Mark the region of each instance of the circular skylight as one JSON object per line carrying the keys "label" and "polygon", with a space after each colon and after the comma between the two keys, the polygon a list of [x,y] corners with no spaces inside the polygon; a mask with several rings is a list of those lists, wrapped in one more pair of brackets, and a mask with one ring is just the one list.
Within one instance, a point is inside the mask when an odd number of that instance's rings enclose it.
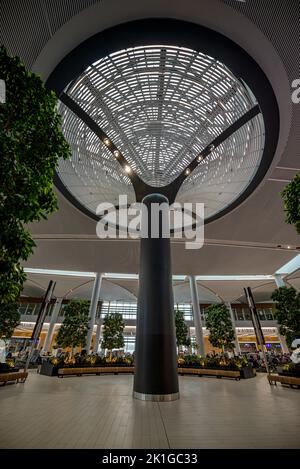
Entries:
{"label": "circular skylight", "polygon": [[[247,86],[223,64],[212,57],[190,49],[165,45],[152,45],[125,49],[108,55],[89,66],[65,91],[100,127],[124,156],[132,169],[148,186],[161,187],[170,184],[206,146],[258,103]],[[261,113],[240,128],[206,157],[186,179],[175,200],[182,202],[201,202],[205,204],[205,218],[209,217],[223,210],[243,193],[258,170],[264,147],[264,123]],[[81,119],[62,103],[58,106],[63,117],[63,131],[72,148],[72,158],[68,161],[59,161],[58,173],[63,183],[75,198],[94,214],[98,204],[105,201],[117,204],[119,194],[127,194],[129,204],[135,200],[135,194],[129,177],[109,150]]]}

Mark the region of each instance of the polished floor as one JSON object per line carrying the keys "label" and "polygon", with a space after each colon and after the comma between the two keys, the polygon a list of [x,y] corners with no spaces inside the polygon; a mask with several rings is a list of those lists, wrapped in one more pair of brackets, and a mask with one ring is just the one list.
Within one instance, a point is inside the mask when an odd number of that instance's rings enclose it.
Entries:
{"label": "polished floor", "polygon": [[300,390],[269,386],[265,376],[239,382],[223,379],[188,377],[180,377],[181,400],[168,403],[155,403],[132,400],[132,376],[112,376],[68,377],[61,379],[42,376],[31,371],[26,384],[9,385],[0,388],[0,448],[187,448],[300,448]]}

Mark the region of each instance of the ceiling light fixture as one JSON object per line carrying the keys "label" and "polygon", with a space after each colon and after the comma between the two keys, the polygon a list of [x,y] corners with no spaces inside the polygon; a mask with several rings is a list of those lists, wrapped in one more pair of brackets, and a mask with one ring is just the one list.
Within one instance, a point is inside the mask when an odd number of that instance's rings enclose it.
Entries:
{"label": "ceiling light fixture", "polygon": [[120,152],[117,150],[116,150],[113,152],[115,157],[118,158],[120,156]]}
{"label": "ceiling light fixture", "polygon": [[130,166],[126,165],[124,168],[126,173],[129,173],[127,174],[131,173],[132,170],[131,170]]}
{"label": "ceiling light fixture", "polygon": [[103,143],[107,146],[111,145],[110,144],[110,139],[108,138],[104,138]]}

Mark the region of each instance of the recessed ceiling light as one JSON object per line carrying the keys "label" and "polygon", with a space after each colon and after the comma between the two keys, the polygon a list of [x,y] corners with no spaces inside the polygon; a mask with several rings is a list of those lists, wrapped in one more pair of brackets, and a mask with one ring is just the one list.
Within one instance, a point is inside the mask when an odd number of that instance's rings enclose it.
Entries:
{"label": "recessed ceiling light", "polygon": [[117,150],[116,150],[113,152],[115,157],[118,158],[120,156],[120,152]]}
{"label": "recessed ceiling light", "polygon": [[110,144],[110,139],[108,138],[104,138],[104,140],[103,141],[106,146],[109,146]]}
{"label": "recessed ceiling light", "polygon": [[131,173],[132,170],[131,170],[130,166],[126,165],[124,168],[126,173],[129,173],[127,174]]}
{"label": "recessed ceiling light", "polygon": [[200,162],[205,158],[201,155],[200,155],[197,157],[197,161]]}
{"label": "recessed ceiling light", "polygon": [[185,174],[188,175],[189,175],[191,171],[190,170],[188,167],[185,171]]}

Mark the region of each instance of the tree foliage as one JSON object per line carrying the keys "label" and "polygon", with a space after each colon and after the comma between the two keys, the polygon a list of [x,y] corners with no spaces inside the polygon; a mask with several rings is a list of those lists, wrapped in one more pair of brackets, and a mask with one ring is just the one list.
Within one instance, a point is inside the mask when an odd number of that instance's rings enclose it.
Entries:
{"label": "tree foliage", "polygon": [[286,214],[286,219],[287,223],[294,225],[298,233],[300,234],[300,172],[294,178],[284,189],[281,194],[284,202],[284,206]]}
{"label": "tree foliage", "polygon": [[183,346],[190,346],[191,342],[191,341],[188,335],[188,327],[184,319],[184,314],[181,310],[176,310],[175,313],[175,318],[176,338],[176,342],[178,347]]}
{"label": "tree foliage", "polygon": [[6,304],[0,304],[0,338],[7,339],[11,338],[12,335],[15,328],[19,325],[21,317],[19,310],[19,303],[8,303]]}
{"label": "tree foliage", "polygon": [[89,328],[88,321],[89,323],[89,301],[83,300],[71,300],[64,309],[64,320],[58,332],[56,340],[56,345],[63,348],[67,347],[71,347],[84,346]]}
{"label": "tree foliage", "polygon": [[230,350],[234,350],[234,344],[235,336],[233,328],[229,310],[225,304],[216,304],[208,307],[205,312],[205,323],[206,327],[209,331],[209,340],[212,345],[219,348]]}
{"label": "tree foliage", "polygon": [[103,322],[103,339],[101,343],[102,349],[107,349],[111,352],[113,348],[118,349],[124,347],[124,338],[123,333],[125,325],[121,313],[110,313],[105,316]]}
{"label": "tree foliage", "polygon": [[300,338],[300,293],[296,291],[294,287],[280,287],[273,292],[271,296],[272,300],[276,302],[275,316],[279,325],[279,333],[286,337],[286,341],[288,346],[290,347],[292,342],[295,338]]}
{"label": "tree foliage", "polygon": [[6,103],[0,103],[0,223],[1,227],[0,242],[0,303],[10,303],[15,301],[18,297],[25,279],[25,275],[21,266],[21,262],[27,260],[35,245],[30,234],[23,225],[45,218],[57,208],[56,196],[53,190],[53,180],[55,168],[59,158],[67,158],[70,154],[69,146],[63,136],[61,129],[61,118],[56,109],[57,100],[55,94],[47,91],[41,79],[35,74],[28,72],[18,57],[10,57],[3,45],[0,49],[0,78],[5,81],[6,89]]}

